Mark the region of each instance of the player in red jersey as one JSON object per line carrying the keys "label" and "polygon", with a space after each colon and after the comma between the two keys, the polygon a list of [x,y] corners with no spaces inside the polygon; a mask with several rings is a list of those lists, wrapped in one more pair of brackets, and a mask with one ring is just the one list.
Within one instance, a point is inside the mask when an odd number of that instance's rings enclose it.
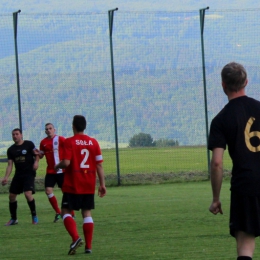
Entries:
{"label": "player in red jersey", "polygon": [[45,123],[45,132],[47,137],[43,139],[40,143],[40,150],[39,154],[41,159],[45,155],[47,163],[47,166],[45,180],[45,192],[48,197],[50,203],[55,212],[55,217],[54,222],[60,221],[61,217],[61,211],[58,205],[57,199],[53,192],[53,187],[57,184],[60,189],[62,187],[64,176],[62,168],[57,171],[54,168],[55,165],[59,163],[62,157],[63,153],[63,147],[65,139],[64,137],[56,135],[54,125],[51,123]]}
{"label": "player in red jersey", "polygon": [[100,147],[97,140],[83,133],[87,124],[85,117],[80,115],[75,115],[72,124],[74,136],[66,139],[64,145],[64,151],[63,160],[55,166],[55,169],[65,168],[64,181],[62,188],[63,193],[62,204],[62,214],[65,227],[72,239],[72,243],[70,246],[69,255],[75,254],[78,247],[84,244],[83,240],[79,237],[75,221],[74,220],[71,215],[72,210],[81,210],[83,219],[83,231],[85,239],[85,253],[91,253],[94,224],[91,214],[91,210],[94,209],[94,198],[96,183],[96,175],[98,175],[99,183],[98,194],[101,198],[106,195],[104,172],[102,165],[103,159]]}

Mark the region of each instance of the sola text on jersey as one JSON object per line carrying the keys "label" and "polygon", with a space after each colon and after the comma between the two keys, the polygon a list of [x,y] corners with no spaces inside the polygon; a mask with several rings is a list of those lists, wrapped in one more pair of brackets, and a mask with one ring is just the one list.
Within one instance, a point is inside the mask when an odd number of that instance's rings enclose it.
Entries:
{"label": "sola text on jersey", "polygon": [[92,141],[90,139],[89,141],[83,140],[75,140],[77,146],[78,145],[93,145]]}

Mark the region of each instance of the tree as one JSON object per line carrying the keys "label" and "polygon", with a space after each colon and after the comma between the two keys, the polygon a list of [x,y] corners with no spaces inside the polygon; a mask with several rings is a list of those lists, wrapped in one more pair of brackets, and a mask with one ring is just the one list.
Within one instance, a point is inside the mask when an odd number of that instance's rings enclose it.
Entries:
{"label": "tree", "polygon": [[154,146],[153,138],[152,138],[150,134],[142,133],[140,133],[135,135],[130,139],[129,143],[129,147],[149,147]]}

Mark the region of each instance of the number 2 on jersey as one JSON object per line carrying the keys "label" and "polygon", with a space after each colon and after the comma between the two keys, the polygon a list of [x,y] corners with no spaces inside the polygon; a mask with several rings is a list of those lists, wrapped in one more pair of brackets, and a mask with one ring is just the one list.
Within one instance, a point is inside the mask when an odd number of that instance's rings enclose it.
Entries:
{"label": "number 2 on jersey", "polygon": [[80,168],[89,168],[89,165],[87,164],[86,163],[88,159],[89,155],[89,151],[86,149],[82,149],[81,152],[81,154],[85,154],[85,155],[80,165]]}

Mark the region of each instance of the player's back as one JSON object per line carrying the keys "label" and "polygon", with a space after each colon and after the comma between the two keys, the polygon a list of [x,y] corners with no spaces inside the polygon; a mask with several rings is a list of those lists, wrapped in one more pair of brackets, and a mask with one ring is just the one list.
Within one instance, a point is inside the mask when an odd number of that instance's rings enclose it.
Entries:
{"label": "player's back", "polygon": [[70,192],[75,193],[81,194],[90,193],[94,193],[95,188],[96,176],[96,164],[103,161],[100,148],[98,142],[93,138],[87,135],[81,134],[77,134],[72,137],[66,139],[64,147],[64,160],[70,160],[70,165],[66,168],[65,172],[64,189],[66,190],[69,185]]}
{"label": "player's back", "polygon": [[259,189],[260,181],[260,101],[245,96],[244,96],[230,100],[228,103],[218,116],[222,119],[222,126],[224,130],[226,140],[231,158],[233,162],[232,177],[232,189],[234,189],[248,193],[260,193]]}

